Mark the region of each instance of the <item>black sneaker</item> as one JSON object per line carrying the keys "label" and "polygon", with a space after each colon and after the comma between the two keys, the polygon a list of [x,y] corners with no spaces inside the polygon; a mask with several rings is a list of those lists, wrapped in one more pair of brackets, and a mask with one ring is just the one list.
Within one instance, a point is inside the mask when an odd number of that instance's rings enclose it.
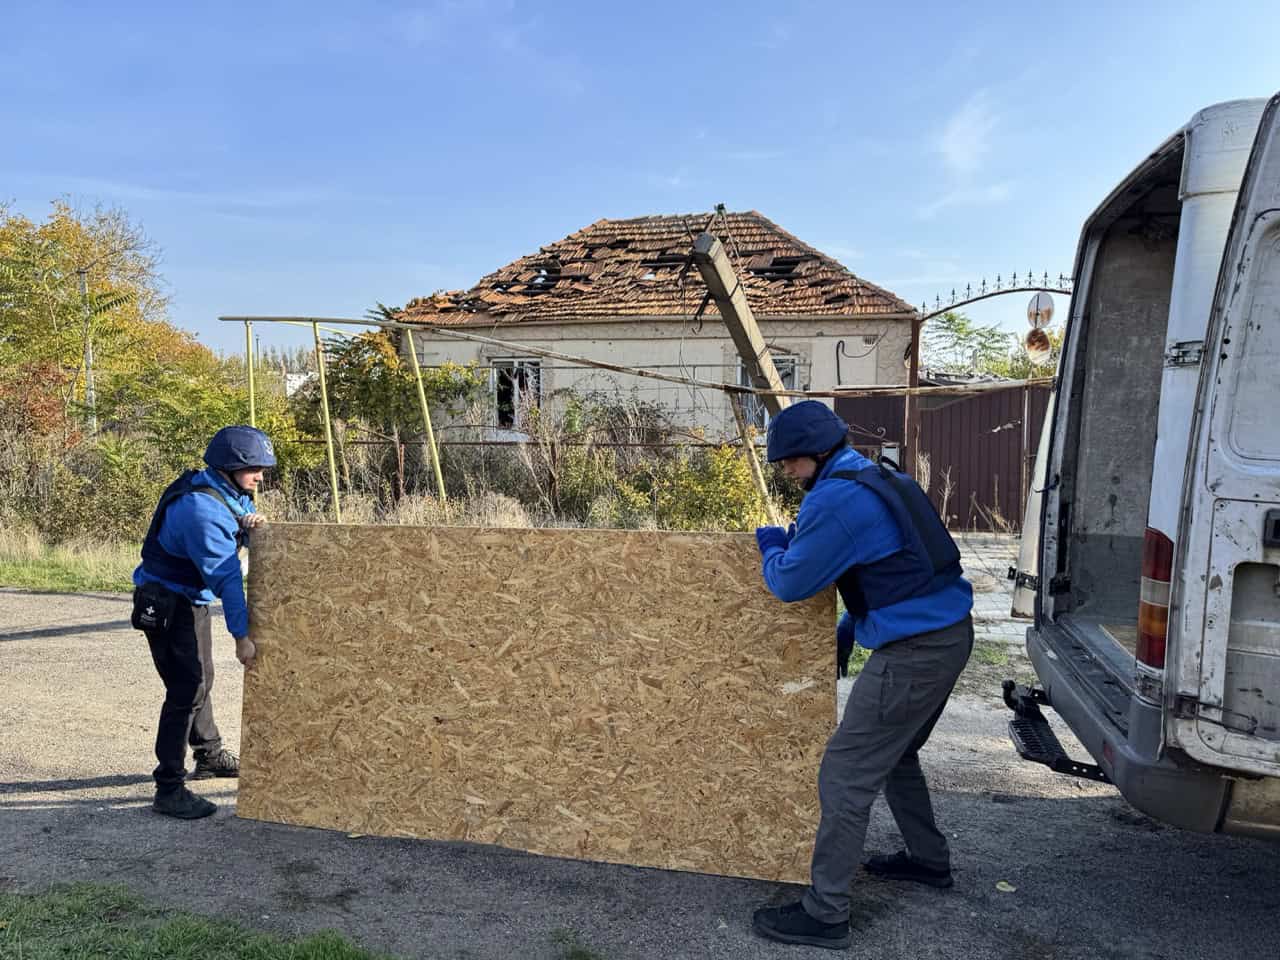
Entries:
{"label": "black sneaker", "polygon": [[801,902],[797,901],[780,907],[767,907],[756,910],[753,916],[753,930],[763,937],[783,943],[808,945],[833,949],[845,949],[850,946],[852,938],[848,921],[832,924],[822,923],[814,919],[805,911]]}
{"label": "black sneaker", "polygon": [[191,793],[186,787],[181,787],[176,790],[157,792],[153,804],[153,811],[164,815],[186,820],[198,819],[212,815],[218,809],[215,803]]}
{"label": "black sneaker", "polygon": [[889,879],[916,882],[938,888],[949,888],[953,886],[953,879],[950,869],[942,870],[928,867],[913,860],[907,852],[900,851],[892,855],[874,856],[864,863],[865,870],[872,875]]}
{"label": "black sneaker", "polygon": [[189,779],[196,780],[215,778],[236,778],[239,774],[239,761],[236,755],[225,749],[221,749],[216,754],[202,754],[195,757],[195,767]]}

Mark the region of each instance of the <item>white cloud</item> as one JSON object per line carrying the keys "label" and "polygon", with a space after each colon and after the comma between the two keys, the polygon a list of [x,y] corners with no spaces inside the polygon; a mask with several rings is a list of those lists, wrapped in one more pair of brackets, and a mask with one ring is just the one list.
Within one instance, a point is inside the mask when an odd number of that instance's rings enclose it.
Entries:
{"label": "white cloud", "polygon": [[272,210],[315,206],[333,197],[334,190],[326,187],[309,186],[295,187],[230,189],[210,191],[175,188],[89,177],[58,177],[56,181],[71,193],[99,196],[104,199],[149,200],[248,210]]}
{"label": "white cloud", "polygon": [[782,48],[790,41],[792,35],[791,26],[779,20],[770,20],[764,35],[752,41],[753,46],[764,49],[775,50]]}
{"label": "white cloud", "polygon": [[476,36],[483,25],[510,11],[510,3],[492,3],[487,0],[439,0],[393,15],[390,20],[390,31],[411,50],[456,40],[458,34],[467,31]]}
{"label": "white cloud", "polygon": [[1012,185],[1006,182],[1001,182],[982,187],[965,187],[956,189],[917,209],[917,218],[925,220],[931,220],[944,210],[957,207],[976,207],[987,206],[1005,202],[1012,195]]}
{"label": "white cloud", "polygon": [[979,172],[985,157],[991,150],[991,137],[998,123],[998,117],[985,90],[980,90],[968,98],[948,120],[938,141],[938,147],[948,168],[955,174],[962,177],[967,177]]}
{"label": "white cloud", "polygon": [[687,184],[687,176],[686,171],[680,170],[673,173],[667,174],[652,172],[648,174],[648,179],[651,184],[656,187],[669,188],[674,189],[682,187]]}
{"label": "white cloud", "polygon": [[540,23],[534,21],[524,24],[507,24],[491,29],[490,38],[503,58],[518,66],[525,83],[539,86],[565,96],[577,97],[586,91],[586,71],[579,63],[560,51],[565,49],[554,37],[543,47],[538,44],[541,34]]}
{"label": "white cloud", "polygon": [[781,149],[759,148],[745,148],[726,151],[725,156],[728,160],[743,162],[762,162],[780,159],[787,155],[787,151]]}
{"label": "white cloud", "polygon": [[845,246],[827,244],[818,247],[824,252],[832,256],[845,263],[860,259],[865,255],[862,250]]}

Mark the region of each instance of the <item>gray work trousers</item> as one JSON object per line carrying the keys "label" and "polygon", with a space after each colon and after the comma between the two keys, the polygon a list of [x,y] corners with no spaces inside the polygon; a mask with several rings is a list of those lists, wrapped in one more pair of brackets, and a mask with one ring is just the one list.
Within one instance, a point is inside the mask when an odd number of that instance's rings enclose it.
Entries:
{"label": "gray work trousers", "polygon": [[946,839],[935,824],[928,788],[917,755],[929,737],[973,648],[972,618],[968,618],[946,629],[902,639],[873,652],[854,683],[842,721],[829,741],[819,770],[818,785],[821,816],[811,865],[811,884],[802,901],[807,914],[823,923],[841,923],[849,916],[852,881],[861,861],[871,806],[882,788],[911,858],[931,868],[950,869],[950,852]]}

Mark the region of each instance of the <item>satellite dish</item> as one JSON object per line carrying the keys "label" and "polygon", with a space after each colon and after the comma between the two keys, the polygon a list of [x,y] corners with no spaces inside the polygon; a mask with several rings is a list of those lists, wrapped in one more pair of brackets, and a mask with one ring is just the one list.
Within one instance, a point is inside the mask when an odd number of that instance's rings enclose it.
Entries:
{"label": "satellite dish", "polygon": [[1036,365],[1044,364],[1050,357],[1052,352],[1052,346],[1049,336],[1044,330],[1037,327],[1028,332],[1024,342],[1026,351],[1031,362]]}
{"label": "satellite dish", "polygon": [[1053,298],[1046,292],[1037,292],[1031,299],[1027,308],[1027,316],[1029,325],[1034,329],[1040,329],[1048,326],[1053,316],[1054,310]]}

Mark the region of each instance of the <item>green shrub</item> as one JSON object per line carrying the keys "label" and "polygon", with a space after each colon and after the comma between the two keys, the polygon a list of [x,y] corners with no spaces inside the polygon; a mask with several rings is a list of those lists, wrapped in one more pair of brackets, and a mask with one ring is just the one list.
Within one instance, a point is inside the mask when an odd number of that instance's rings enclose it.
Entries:
{"label": "green shrub", "polygon": [[658,524],[661,528],[679,530],[748,530],[765,522],[763,504],[754,484],[748,463],[735,447],[720,446],[684,455],[660,466],[653,479]]}
{"label": "green shrub", "polygon": [[97,442],[82,446],[68,460],[53,464],[49,500],[34,504],[29,519],[49,542],[56,544],[79,539],[91,539],[104,542],[140,540],[146,530],[160,493],[173,477],[155,470],[151,465],[145,445],[138,441],[103,436]]}

